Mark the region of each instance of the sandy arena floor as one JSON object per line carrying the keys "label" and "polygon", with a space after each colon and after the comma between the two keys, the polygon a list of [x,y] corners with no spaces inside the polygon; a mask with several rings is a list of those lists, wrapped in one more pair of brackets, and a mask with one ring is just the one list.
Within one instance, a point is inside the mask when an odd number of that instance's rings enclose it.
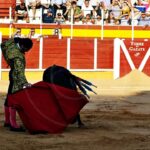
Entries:
{"label": "sandy arena floor", "polygon": [[134,71],[125,77],[121,79],[115,81],[111,80],[93,80],[94,83],[98,85],[99,88],[96,90],[98,94],[97,96],[91,95],[91,99],[89,104],[82,110],[81,115],[83,120],[86,125],[86,129],[80,129],[76,127],[76,125],[69,126],[64,132],[63,134],[53,135],[29,135],[28,132],[24,133],[15,133],[11,132],[3,127],[3,117],[4,115],[2,110],[7,86],[8,82],[2,81],[0,83],[0,144],[0,150],[150,150],[150,78],[143,74],[138,72],[139,71]]}

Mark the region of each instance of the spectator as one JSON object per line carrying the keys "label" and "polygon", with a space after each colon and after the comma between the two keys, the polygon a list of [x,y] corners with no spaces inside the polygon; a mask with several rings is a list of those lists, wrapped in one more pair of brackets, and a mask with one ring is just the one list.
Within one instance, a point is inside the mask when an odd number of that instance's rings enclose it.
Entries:
{"label": "spectator", "polygon": [[43,13],[42,19],[43,17],[43,23],[54,23],[54,11],[53,13],[52,9],[50,9],[46,12],[48,13]]}
{"label": "spectator", "polygon": [[56,19],[55,17],[54,22],[57,24],[63,24],[65,21],[65,19],[61,13],[59,13],[56,15]]}
{"label": "spectator", "polygon": [[45,0],[41,2],[42,10],[42,18],[44,14],[47,14],[48,10],[52,11],[54,15],[54,8],[51,4],[50,0]]}
{"label": "spectator", "polygon": [[97,15],[100,16],[102,15],[102,10],[101,3],[98,3],[95,9]]}
{"label": "spectator", "polygon": [[67,0],[66,3],[66,9],[70,9],[71,8],[71,4],[72,0]]}
{"label": "spectator", "polygon": [[15,24],[18,20],[26,20],[27,23],[29,23],[28,12],[27,14],[27,9],[24,2],[21,2],[19,6],[18,4],[15,9],[15,21],[14,19]]}
{"label": "spectator", "polygon": [[[128,4],[131,8],[132,4],[132,3],[134,0],[132,0],[132,1],[131,3],[131,0],[120,0],[121,6],[124,2],[128,3]],[[134,5],[134,4],[133,3],[133,5]]]}
{"label": "spectator", "polygon": [[[134,7],[132,7],[131,10],[133,10],[134,14],[134,15],[137,19],[138,17],[139,16],[141,15],[141,11],[138,9]],[[143,12],[143,11],[142,10],[142,12]]]}
{"label": "spectator", "polygon": [[52,3],[54,7],[54,13],[55,17],[58,12],[56,11],[58,10],[62,10],[62,14],[64,14],[66,11],[66,0],[52,0]]}
{"label": "spectator", "polygon": [[113,13],[111,12],[110,12],[107,19],[106,19],[105,23],[108,25],[114,25],[119,24],[117,19],[115,18]]}
{"label": "spectator", "polygon": [[74,22],[77,21],[77,22],[81,20],[83,16],[83,12],[81,10],[77,5],[77,2],[76,1],[72,1],[71,4],[71,8],[66,10],[68,11],[65,12],[65,15],[67,15],[67,18],[70,22],[71,18],[71,9],[73,9],[73,16]]}
{"label": "spectator", "polygon": [[120,5],[119,0],[114,0],[111,6],[110,5],[110,9],[113,14],[115,19],[118,19],[121,15],[121,3]]}
{"label": "spectator", "polygon": [[131,7],[131,8],[133,12],[133,13],[134,14],[130,13],[131,24],[133,24],[135,26],[139,25],[138,24],[138,19],[140,18],[141,14],[141,13],[137,8]]}
{"label": "spectator", "polygon": [[126,14],[130,15],[131,9],[130,4],[129,6],[128,2],[124,1],[122,4],[122,15]]}
{"label": "spectator", "polygon": [[124,2],[128,3],[128,4],[131,8],[132,4],[133,6],[136,0],[131,0],[133,1],[129,0],[119,0],[119,2],[121,5],[121,7]]}
{"label": "spectator", "polygon": [[25,36],[21,34],[21,29],[19,27],[14,34],[13,32],[13,35],[10,37],[15,38],[20,38]]}
{"label": "spectator", "polygon": [[142,14],[141,12],[141,16],[138,21],[138,25],[145,26],[149,26],[150,24],[150,19],[146,14],[144,11]]}
{"label": "spectator", "polygon": [[127,13],[123,15],[120,21],[121,26],[122,25],[126,25],[124,26],[128,25],[131,25],[131,21],[130,17],[128,13]]}
{"label": "spectator", "polygon": [[103,21],[101,18],[101,16],[97,15],[95,24],[100,25],[102,25]]}
{"label": "spectator", "polygon": [[66,2],[66,12],[64,14],[64,18],[67,20],[68,19],[67,12],[66,14],[67,10],[70,10],[71,8],[71,1],[73,0],[67,0]]}
{"label": "spectator", "polygon": [[38,40],[43,36],[40,34],[35,33],[35,29],[31,29],[29,34],[28,37],[28,38],[32,39],[36,39]]}
{"label": "spectator", "polygon": [[148,9],[150,4],[150,0],[141,0],[141,4],[146,7],[146,11]]}
{"label": "spectator", "polygon": [[35,20],[36,10],[36,9],[41,8],[41,0],[28,0],[28,3],[29,9],[32,9],[33,16],[33,20]]}
{"label": "spectator", "polygon": [[90,3],[89,0],[85,0],[85,1],[82,6],[82,9],[84,17],[86,17],[87,14],[93,15],[94,13],[94,9]]}
{"label": "spectator", "polygon": [[104,18],[105,20],[108,16],[108,12],[109,12],[103,1],[101,2],[96,6],[95,10],[98,16],[101,16],[102,9],[104,12]]}
{"label": "spectator", "polygon": [[93,24],[91,17],[91,15],[90,14],[86,14],[86,17],[82,19],[82,23],[84,24],[91,25]]}

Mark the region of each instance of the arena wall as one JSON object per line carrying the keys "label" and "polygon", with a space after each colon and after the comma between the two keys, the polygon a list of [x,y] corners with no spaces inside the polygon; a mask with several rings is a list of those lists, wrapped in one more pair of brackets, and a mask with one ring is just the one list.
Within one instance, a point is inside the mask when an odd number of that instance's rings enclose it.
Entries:
{"label": "arena wall", "polygon": [[[34,45],[31,51],[26,54],[27,64],[27,76],[32,78],[34,75],[30,75],[30,71],[37,74],[37,78],[41,78],[42,71],[49,66],[55,64],[63,66],[67,68],[81,76],[86,76],[86,78],[113,78],[114,68],[114,39],[116,38],[125,39],[126,48],[134,63],[137,69],[144,58],[149,47],[150,43],[150,27],[145,28],[141,27],[135,27],[133,32],[130,26],[104,26],[103,37],[102,36],[101,26],[80,26],[78,25],[74,26],[72,40],[70,34],[71,34],[69,25],[53,26],[55,25],[46,25],[10,24],[4,24],[0,26],[0,32],[2,32],[3,40],[7,39],[17,28],[21,29],[21,33],[26,36],[27,36],[31,28],[35,28],[36,33],[44,35],[44,37],[39,40],[33,38]],[[131,71],[127,58],[122,50],[120,50],[120,55],[121,61],[117,62],[121,64],[122,69],[119,77],[121,77],[125,75]],[[140,43],[144,42],[144,50],[139,52],[139,50],[130,50],[133,45],[131,43],[132,41],[136,43]],[[7,79],[8,66],[5,63],[4,59],[2,59],[2,79]],[[53,35],[54,31],[56,28],[60,30],[62,37],[60,40],[58,37]],[[150,75],[149,68],[145,68],[146,75]],[[149,59],[147,59],[147,64],[147,67],[149,63]],[[134,40],[130,39],[134,36]],[[142,49],[140,45],[138,47]],[[137,47],[137,45],[133,46]]]}

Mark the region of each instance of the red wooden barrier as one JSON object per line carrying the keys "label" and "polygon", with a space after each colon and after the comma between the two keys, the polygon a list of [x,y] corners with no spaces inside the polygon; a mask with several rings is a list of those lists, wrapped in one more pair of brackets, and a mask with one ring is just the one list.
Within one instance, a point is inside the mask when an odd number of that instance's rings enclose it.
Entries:
{"label": "red wooden barrier", "polygon": [[46,38],[48,39],[44,39],[43,42],[43,68],[46,68],[50,66],[51,65],[55,64],[60,65],[66,67],[67,59],[67,39],[62,39],[60,40],[56,39],[52,39]]}
{"label": "red wooden barrier", "polygon": [[98,46],[97,44],[98,50],[98,54],[97,65],[98,69],[112,69],[113,67],[113,48],[114,50],[113,41],[115,40],[111,39],[113,40],[98,40]]}
{"label": "red wooden barrier", "polygon": [[85,40],[81,39],[80,40],[76,39],[75,40],[71,40],[71,53],[70,57],[71,59],[70,66],[71,64],[71,69],[94,69],[94,41],[92,38],[91,40],[89,39]]}
{"label": "red wooden barrier", "polygon": [[14,9],[16,5],[16,0],[0,0],[0,17],[8,17],[9,15],[9,7],[13,8],[12,9],[12,13],[14,17],[14,15],[15,9]]}
{"label": "red wooden barrier", "polygon": [[33,47],[30,51],[25,54],[26,58],[26,68],[29,69],[35,69],[39,68],[39,50],[40,44],[39,46],[39,41],[38,41],[34,39],[32,39],[33,43]]}
{"label": "red wooden barrier", "polygon": [[8,69],[9,68],[5,61],[3,57],[2,58],[2,68],[4,69]]}
{"label": "red wooden barrier", "polygon": [[[150,76],[150,50],[149,43],[150,45],[150,40],[145,41],[142,39],[134,39],[136,40],[132,41],[129,39],[123,40],[125,41],[118,40],[117,45],[119,45],[120,57],[120,61],[117,56],[115,60],[118,59],[118,63],[120,63],[120,71],[119,69],[120,74],[119,77],[121,77],[129,73],[132,69],[136,68]],[[70,69],[93,69],[94,71],[94,39],[72,39],[74,40],[70,40]],[[43,69],[55,64],[67,67],[67,39],[62,39],[60,40],[52,38],[44,38],[43,41]],[[97,69],[114,69],[114,53],[116,49],[115,47],[114,49],[114,40],[110,39],[108,40],[97,40]],[[27,69],[39,69],[39,53],[40,49],[39,45],[39,41],[35,40],[33,40],[34,45],[33,46],[32,50],[27,53],[26,54]],[[7,68],[7,64],[5,62],[3,58],[2,60],[2,69]],[[145,64],[143,60],[146,58]],[[132,67],[131,69],[131,65],[132,63]],[[142,65],[143,63],[143,67],[141,67]],[[127,53],[129,54],[124,54]]]}
{"label": "red wooden barrier", "polygon": [[125,58],[125,54],[121,51],[120,52],[120,61],[121,59],[120,64],[120,77],[122,77],[129,73],[131,70],[131,69],[126,57]]}

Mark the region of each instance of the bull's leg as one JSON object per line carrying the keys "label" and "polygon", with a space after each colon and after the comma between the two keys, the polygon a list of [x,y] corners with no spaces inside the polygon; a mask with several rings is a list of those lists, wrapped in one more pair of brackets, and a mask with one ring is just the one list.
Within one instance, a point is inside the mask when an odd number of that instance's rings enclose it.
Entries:
{"label": "bull's leg", "polygon": [[79,115],[78,113],[77,118],[78,127],[81,128],[85,126],[83,122],[81,120],[80,113]]}

